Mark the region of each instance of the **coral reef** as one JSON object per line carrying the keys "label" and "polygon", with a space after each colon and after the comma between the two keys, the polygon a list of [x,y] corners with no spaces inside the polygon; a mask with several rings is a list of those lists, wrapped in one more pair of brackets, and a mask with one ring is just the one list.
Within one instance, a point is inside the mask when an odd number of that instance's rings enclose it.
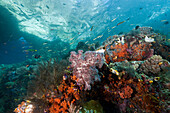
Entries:
{"label": "coral reef", "polygon": [[[54,60],[52,60],[39,64],[38,72],[32,69],[32,65],[28,70],[36,73],[35,79],[30,83],[34,83],[28,87],[31,91],[26,99],[31,101],[31,103],[34,107],[34,112],[57,113],[74,113],[83,112],[118,113],[127,113],[141,113],[145,112],[150,113],[150,112],[155,113],[159,112],[160,113],[168,112],[168,105],[169,83],[169,75],[170,75],[168,58],[155,54],[159,52],[153,47],[161,40],[158,41],[158,36],[160,39],[161,35],[156,33],[155,34],[151,27],[138,27],[126,34],[110,36],[106,40],[97,50],[93,51],[86,51],[84,54],[82,50],[77,51],[79,52],[77,53],[72,50],[69,60],[71,64],[59,62],[59,63]],[[22,102],[15,111],[19,112],[22,107],[22,111],[27,110]],[[16,75],[16,68],[10,72],[11,76]],[[5,84],[14,87],[13,81],[10,81]],[[83,45],[82,49],[87,50],[87,46],[83,43],[78,44]],[[77,49],[82,47],[78,46]]]}
{"label": "coral reef", "polygon": [[[118,62],[126,60],[131,61],[137,61],[146,60],[146,59],[151,57],[154,53],[154,49],[150,47],[152,46],[152,44],[144,41],[146,35],[151,35],[148,33],[152,32],[150,30],[144,27],[142,28],[141,28],[138,34],[134,36],[130,34],[127,34],[123,36],[122,35],[118,36],[119,35],[114,35],[112,39],[110,36],[109,40],[108,38],[104,44],[105,46],[105,58],[107,62],[107,63],[112,62]],[[147,33],[149,34],[146,34]]]}

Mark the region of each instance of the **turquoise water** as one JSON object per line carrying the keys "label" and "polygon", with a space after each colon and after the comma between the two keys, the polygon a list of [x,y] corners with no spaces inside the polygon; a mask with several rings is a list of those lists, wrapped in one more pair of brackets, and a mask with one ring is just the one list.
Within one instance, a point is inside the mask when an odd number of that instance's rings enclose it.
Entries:
{"label": "turquoise water", "polygon": [[[169,0],[25,0],[0,0],[0,85],[0,112],[4,113],[21,112],[20,108],[27,109],[22,102],[24,102],[28,105],[33,106],[34,110],[30,113],[42,113],[49,112],[53,113],[64,112],[74,113],[79,107],[82,108],[79,112],[90,112],[105,113],[134,112],[138,113],[147,112],[160,112],[165,113],[169,111],[168,104],[168,98],[164,98],[168,95],[169,89],[169,66],[170,28],[169,24],[170,18],[170,4]],[[92,106],[95,102],[101,109],[96,107],[89,107],[90,102],[92,102]],[[62,91],[58,87],[64,84],[67,88]],[[53,102],[52,99],[60,99],[60,103]],[[141,93],[137,87],[141,90],[147,89],[146,93]],[[72,93],[69,93],[70,89],[74,89]],[[73,111],[73,106],[78,107]],[[68,104],[64,108],[64,102]],[[138,83],[138,87],[133,85]],[[74,104],[70,106],[69,102]],[[22,106],[18,107],[19,103]],[[54,110],[53,106],[57,107]],[[74,94],[79,93],[78,96]]]}

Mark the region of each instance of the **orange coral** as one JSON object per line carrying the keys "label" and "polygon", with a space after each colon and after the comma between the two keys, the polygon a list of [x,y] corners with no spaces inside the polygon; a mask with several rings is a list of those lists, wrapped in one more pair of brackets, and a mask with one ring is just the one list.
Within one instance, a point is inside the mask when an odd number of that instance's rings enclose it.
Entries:
{"label": "orange coral", "polygon": [[133,89],[131,87],[127,86],[123,88],[122,87],[122,92],[119,92],[120,97],[124,99],[125,98],[130,98],[132,93],[133,93]]}
{"label": "orange coral", "polygon": [[61,111],[66,111],[68,109],[66,100],[65,100],[60,104],[63,108],[62,107],[63,110]]}
{"label": "orange coral", "polygon": [[[62,95],[55,97],[57,96],[54,96],[49,99],[48,99],[51,104],[52,104],[50,108],[49,109],[50,113],[60,113],[58,112],[67,113],[68,111],[69,106],[70,108],[71,103],[74,103],[75,101],[80,99],[79,92],[79,91],[75,86],[73,82],[68,83],[67,84],[64,80],[58,87],[59,92],[63,94]],[[73,80],[73,77],[72,78]]]}
{"label": "orange coral", "polygon": [[110,61],[109,55],[106,54],[105,56],[106,62],[107,63],[111,62]]}
{"label": "orange coral", "polygon": [[117,44],[117,46],[116,44],[114,48],[115,50],[116,51],[112,51],[113,55],[113,56],[117,56],[117,59],[113,60],[114,61],[119,61],[117,62],[121,61],[125,61],[123,60],[128,59],[128,52],[125,50],[129,47],[128,46],[127,44],[122,45],[124,44]]}
{"label": "orange coral", "polygon": [[[118,62],[123,61],[128,58],[128,52],[125,50],[129,47],[128,46],[127,44],[122,44],[120,43],[114,46],[112,44],[110,47],[111,52],[112,50],[112,55],[109,55],[113,58],[111,59],[110,59],[108,54],[105,54],[106,63],[109,63],[110,61],[111,60],[115,62]],[[106,45],[105,48],[107,47]]]}
{"label": "orange coral", "polygon": [[77,79],[75,74],[74,76],[73,74],[72,79],[72,80],[76,80]]}
{"label": "orange coral", "polygon": [[61,99],[57,98],[53,100],[59,104],[61,101]]}
{"label": "orange coral", "polygon": [[105,55],[106,63],[107,63],[111,62],[109,61],[118,62],[126,60],[133,61],[139,60],[138,61],[146,59],[149,55],[150,52],[151,54],[151,51],[149,43],[144,43],[134,44],[135,42],[134,43],[130,43],[129,47],[128,44],[128,43],[123,44],[119,43],[113,46],[114,45],[107,45],[104,47],[108,49],[105,50],[107,51]]}

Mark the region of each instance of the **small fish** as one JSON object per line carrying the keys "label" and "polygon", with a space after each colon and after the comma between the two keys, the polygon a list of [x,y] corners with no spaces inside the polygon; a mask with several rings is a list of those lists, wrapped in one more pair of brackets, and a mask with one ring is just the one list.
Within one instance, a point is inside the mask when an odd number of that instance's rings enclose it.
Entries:
{"label": "small fish", "polygon": [[137,25],[135,28],[136,31],[140,26]]}
{"label": "small fish", "polygon": [[50,47],[46,47],[44,48],[48,48]]}
{"label": "small fish", "polygon": [[122,35],[123,33],[124,32],[119,32],[118,35]]}
{"label": "small fish", "polygon": [[117,26],[125,22],[126,21],[123,21],[119,23],[118,22]]}
{"label": "small fish", "polygon": [[38,51],[35,49],[28,49],[23,51],[27,52],[31,51],[30,52]]}
{"label": "small fish", "polygon": [[39,59],[37,58],[41,58],[41,56],[37,54],[36,55],[35,53],[34,58]]}
{"label": "small fish", "polygon": [[153,83],[153,80],[150,80],[149,82],[150,84]]}
{"label": "small fish", "polygon": [[99,49],[94,52],[99,53],[100,53],[104,54],[105,50],[106,49]]}
{"label": "small fish", "polygon": [[126,20],[126,21],[130,20],[130,18],[129,16]]}
{"label": "small fish", "polygon": [[141,7],[138,9],[142,10],[144,8]]}
{"label": "small fish", "polygon": [[138,79],[139,82],[142,81],[144,80]]}
{"label": "small fish", "polygon": [[161,22],[164,22],[168,20],[166,20],[161,20]]}
{"label": "small fish", "polygon": [[110,35],[106,40],[111,37]]}
{"label": "small fish", "polygon": [[115,21],[116,19],[115,17],[112,21],[111,19],[111,22]]}
{"label": "small fish", "polygon": [[112,59],[115,60],[117,59],[117,56],[116,56]]}
{"label": "small fish", "polygon": [[160,80],[160,77],[154,77],[155,82],[156,81]]}
{"label": "small fish", "polygon": [[65,73],[63,76],[63,80],[67,80],[67,75]]}
{"label": "small fish", "polygon": [[27,103],[31,103],[31,101],[30,100],[26,100]]}
{"label": "small fish", "polygon": [[3,68],[1,68],[1,70],[5,70],[7,68],[5,67]]}
{"label": "small fish", "polygon": [[30,77],[32,75],[30,74],[26,75],[26,76]]}
{"label": "small fish", "polygon": [[71,42],[73,43],[70,43],[71,46],[74,42]]}
{"label": "small fish", "polygon": [[113,26],[112,29],[116,27],[117,26]]}
{"label": "small fish", "polygon": [[163,63],[164,62],[159,62],[158,65],[162,65]]}
{"label": "small fish", "polygon": [[53,50],[48,50],[48,52],[51,52]]}
{"label": "small fish", "polygon": [[86,41],[85,44],[89,42],[87,41]]}
{"label": "small fish", "polygon": [[165,21],[164,24],[169,24],[169,21]]}
{"label": "small fish", "polygon": [[48,44],[46,43],[46,42],[42,44],[44,45]]}
{"label": "small fish", "polygon": [[25,6],[23,4],[19,4],[23,7]]}
{"label": "small fish", "polygon": [[67,50],[67,49],[66,47],[63,51]]}
{"label": "small fish", "polygon": [[94,40],[98,39],[96,38],[92,39]]}
{"label": "small fish", "polygon": [[42,7],[40,6],[37,8],[42,9]]}
{"label": "small fish", "polygon": [[70,69],[70,66],[68,66],[67,69]]}
{"label": "small fish", "polygon": [[101,35],[97,37],[92,40],[95,40],[102,37],[104,35]]}
{"label": "small fish", "polygon": [[29,65],[26,65],[26,67],[29,67]]}
{"label": "small fish", "polygon": [[70,41],[74,39],[74,37],[70,39]]}
{"label": "small fish", "polygon": [[49,9],[49,6],[47,4],[46,7],[47,8]]}
{"label": "small fish", "polygon": [[91,31],[92,31],[94,26],[92,26],[90,30]]}
{"label": "small fish", "polygon": [[113,69],[114,68],[110,68],[110,72],[111,72],[117,75],[118,77],[119,73],[118,71]]}

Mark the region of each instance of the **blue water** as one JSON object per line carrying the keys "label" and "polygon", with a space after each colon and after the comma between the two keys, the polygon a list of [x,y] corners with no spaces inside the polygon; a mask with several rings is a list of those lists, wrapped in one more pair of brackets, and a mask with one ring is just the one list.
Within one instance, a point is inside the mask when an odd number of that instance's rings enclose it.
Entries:
{"label": "blue water", "polygon": [[[107,37],[121,33],[119,32],[127,33],[137,25],[142,26],[151,26],[154,30],[158,31],[163,34],[169,36],[169,31],[170,29],[169,24],[164,24],[167,20],[169,23],[170,15],[170,3],[166,0],[154,0],[150,1],[146,0],[102,0],[90,1],[92,0],[84,1],[63,1],[57,2],[54,0],[45,1],[37,0],[28,0],[27,2],[15,0],[15,1],[2,0],[0,3],[2,8],[1,16],[2,16],[0,23],[4,26],[4,24],[10,24],[5,27],[6,31],[5,35],[1,32],[1,43],[7,43],[8,39],[14,39],[14,41],[22,36],[35,46],[40,47],[42,46],[41,40],[37,41],[38,38],[43,39],[46,41],[52,41],[58,38],[65,42],[70,43],[70,48],[75,48],[79,41],[87,42],[90,44],[99,41],[104,41]],[[15,63],[18,62],[9,57],[13,54],[10,51],[8,56],[11,60],[7,63]],[[26,60],[24,55],[21,59],[19,55],[18,57],[21,61]],[[92,40],[100,35],[104,35],[102,37],[96,40]],[[5,48],[10,50],[14,45],[8,44],[11,45]],[[125,22],[116,27],[116,25],[124,20]],[[19,36],[15,35],[15,31],[18,34],[23,34]],[[0,62],[5,63],[2,57]],[[5,18],[9,18],[10,21],[6,20]],[[6,32],[8,28],[11,31]],[[62,48],[63,51],[67,48]],[[31,5],[32,2],[35,5]],[[26,37],[25,34],[29,34]],[[93,28],[91,32],[92,25]]]}
{"label": "blue water", "polygon": [[23,37],[19,38],[18,40],[10,41],[5,42],[0,45],[0,60],[1,58],[0,63],[3,64],[8,64],[21,62],[26,60],[30,58],[31,58],[35,51],[26,51],[33,48]]}

